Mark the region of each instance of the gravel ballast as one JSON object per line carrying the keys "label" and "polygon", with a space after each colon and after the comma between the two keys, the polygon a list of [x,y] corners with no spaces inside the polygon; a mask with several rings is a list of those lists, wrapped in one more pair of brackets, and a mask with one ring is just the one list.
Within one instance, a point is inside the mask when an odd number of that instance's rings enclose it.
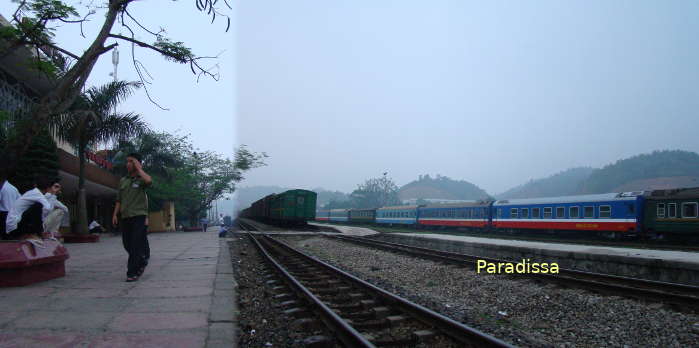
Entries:
{"label": "gravel ballast", "polygon": [[478,274],[473,270],[383,251],[320,237],[303,239],[290,239],[293,245],[364,279],[480,330],[518,346],[547,347],[699,347],[699,315],[675,312],[657,303],[645,304],[634,300],[613,296],[598,295],[584,290],[561,288],[555,285],[503,275]]}

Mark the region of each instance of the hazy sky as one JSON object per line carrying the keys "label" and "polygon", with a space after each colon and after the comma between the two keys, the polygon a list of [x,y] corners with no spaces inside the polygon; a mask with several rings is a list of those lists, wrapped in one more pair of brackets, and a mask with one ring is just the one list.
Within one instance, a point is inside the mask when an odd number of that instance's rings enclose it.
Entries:
{"label": "hazy sky", "polygon": [[[235,72],[235,26],[226,34],[226,20],[219,17],[213,25],[209,17],[198,12],[192,0],[169,1],[165,0],[134,1],[129,7],[130,13],[149,29],[157,31],[161,27],[165,28],[169,37],[175,41],[182,41],[198,55],[211,56],[221,53],[219,59],[206,62],[204,66],[218,65],[221,78],[219,82],[204,77],[198,82],[188,65],[182,65],[164,60],[161,55],[147,49],[135,48],[136,55],[153,78],[148,88],[153,99],[170,111],[161,110],[149,101],[143,89],[139,90],[119,107],[123,112],[137,112],[157,131],[175,132],[181,129],[180,134],[191,134],[192,143],[201,149],[214,151],[232,157],[235,140],[234,124]],[[104,11],[99,11],[85,27],[85,38],[80,37],[80,26],[64,24],[57,31],[56,42],[63,47],[76,53],[82,53],[95,38],[104,19]],[[119,79],[130,81],[138,80],[131,54],[131,44],[121,42],[119,47],[120,55],[118,70]],[[108,74],[113,70],[110,52],[101,57],[89,79],[87,86],[101,85],[114,79]],[[64,0],[83,14],[88,13],[83,4],[102,4],[103,0]],[[17,5],[7,0],[0,0],[0,13],[9,20]],[[131,22],[130,26],[135,29],[137,39],[151,43],[156,40]],[[128,36],[128,32],[117,23],[112,31]],[[115,42],[109,39],[108,44]]]}
{"label": "hazy sky", "polygon": [[547,176],[574,166],[602,166],[621,158],[660,149],[699,150],[699,34],[699,1],[404,1],[303,1],[254,1],[239,1],[237,37],[238,101],[237,128],[239,141],[270,155],[267,167],[251,171],[245,184],[353,190],[360,181],[387,172],[401,186],[423,174],[439,174],[472,182],[493,194],[535,178]]}
{"label": "hazy sky", "polygon": [[[243,0],[234,2],[232,31],[225,33],[225,20],[209,25],[209,17],[197,12],[193,0],[153,0],[133,2],[130,12],[151,28],[165,27],[173,39],[184,42],[200,55],[222,55],[208,65],[218,64],[221,81],[196,80],[187,66],[172,63],[143,48],[136,53],[154,78],[150,94],[170,112],[157,109],[141,91],[121,106],[121,110],[140,112],[155,130],[190,132],[197,147],[230,155],[235,143],[248,144],[251,150],[269,153],[268,166],[249,172],[243,185],[271,185],[351,191],[358,183],[387,171],[400,186],[427,172],[467,180],[495,194],[533,178],[544,177],[573,166],[601,166],[621,158],[658,149],[699,150],[699,68],[699,1],[431,1],[387,0],[321,1]],[[65,25],[58,30],[56,42],[69,49],[80,53],[95,35],[102,18],[98,14],[86,29],[87,40],[80,38],[77,26]],[[119,78],[136,81],[128,43],[120,46]],[[87,85],[96,85],[110,81],[111,55],[101,58]],[[15,7],[9,1],[0,1],[0,12],[8,18]],[[136,37],[152,42],[143,32]]]}

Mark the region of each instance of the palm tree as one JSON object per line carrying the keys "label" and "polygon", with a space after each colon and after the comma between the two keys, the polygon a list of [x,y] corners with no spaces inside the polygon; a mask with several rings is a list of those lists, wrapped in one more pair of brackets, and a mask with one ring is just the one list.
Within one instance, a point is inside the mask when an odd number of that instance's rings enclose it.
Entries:
{"label": "palm tree", "polygon": [[141,87],[139,83],[120,81],[116,81],[97,87],[92,87],[79,96],[66,114],[60,115],[57,122],[53,123],[56,135],[77,147],[79,162],[78,221],[77,234],[88,234],[85,186],[85,176],[86,150],[96,145],[115,141],[136,135],[141,135],[147,131],[147,125],[138,114],[116,112],[115,109],[118,104],[130,96],[135,89]]}
{"label": "palm tree", "polygon": [[171,175],[170,169],[184,167],[186,154],[191,151],[186,145],[184,138],[165,133],[146,132],[130,139],[123,139],[119,141],[114,150],[116,152],[111,160],[116,164],[114,170],[122,175],[126,173],[126,162],[125,158],[127,154],[135,152],[141,154],[143,167],[151,174],[162,178],[169,179]]}

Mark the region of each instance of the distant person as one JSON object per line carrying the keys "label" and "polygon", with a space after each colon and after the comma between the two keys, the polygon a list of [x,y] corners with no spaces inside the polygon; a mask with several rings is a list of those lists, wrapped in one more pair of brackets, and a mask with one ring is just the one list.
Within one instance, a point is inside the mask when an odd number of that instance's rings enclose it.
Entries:
{"label": "distant person", "polygon": [[221,225],[220,228],[219,234],[219,238],[226,237],[226,235],[228,231],[225,225]]}
{"label": "distant person", "polygon": [[20,240],[24,239],[31,240],[40,241],[44,231],[44,223],[47,217],[54,207],[46,198],[45,194],[50,193],[54,194],[60,190],[60,185],[57,180],[45,178],[40,178],[35,185],[35,188],[26,192],[17,199],[11,209],[8,213],[6,221],[6,232],[2,237],[7,240]]}
{"label": "distant person", "polygon": [[114,226],[118,225],[121,231],[123,245],[128,254],[127,271],[127,282],[132,282],[138,280],[145,270],[146,264],[146,220],[148,212],[148,206],[146,193],[145,189],[152,184],[152,178],[143,170],[141,162],[141,154],[132,153],[126,156],[127,175],[121,178],[117,195],[116,203],[112,219]]}
{"label": "distant person", "polygon": [[6,222],[8,214],[11,209],[16,201],[20,196],[19,192],[16,187],[12,185],[9,181],[5,180],[0,185],[0,239],[3,239],[6,233]]}
{"label": "distant person", "polygon": [[52,192],[46,192],[45,197],[50,204],[53,205],[53,210],[49,213],[44,222],[44,238],[50,238],[57,239],[61,237],[59,230],[65,219],[69,214],[69,209],[62,203],[58,200],[57,195],[61,193],[62,186],[58,183],[54,183]]}
{"label": "distant person", "polygon": [[102,226],[95,220],[94,220],[88,225],[89,233],[94,234],[107,231],[106,230],[103,226]]}
{"label": "distant person", "polygon": [[206,232],[208,227],[209,220],[207,218],[203,218],[201,219],[202,231],[205,232]]}

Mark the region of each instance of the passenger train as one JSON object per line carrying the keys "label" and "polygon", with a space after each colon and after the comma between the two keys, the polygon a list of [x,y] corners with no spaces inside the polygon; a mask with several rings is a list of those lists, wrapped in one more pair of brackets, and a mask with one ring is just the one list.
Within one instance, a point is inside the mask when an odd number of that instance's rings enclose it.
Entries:
{"label": "passenger train", "polygon": [[699,188],[645,191],[524,199],[510,199],[491,201],[477,201],[454,204],[443,204],[394,206],[371,209],[347,209],[317,210],[315,220],[322,221],[358,223],[372,223],[382,225],[402,225],[420,228],[457,228],[477,231],[514,232],[531,231],[564,232],[581,231],[616,238],[627,236],[642,236],[656,238],[671,234],[699,237]]}

